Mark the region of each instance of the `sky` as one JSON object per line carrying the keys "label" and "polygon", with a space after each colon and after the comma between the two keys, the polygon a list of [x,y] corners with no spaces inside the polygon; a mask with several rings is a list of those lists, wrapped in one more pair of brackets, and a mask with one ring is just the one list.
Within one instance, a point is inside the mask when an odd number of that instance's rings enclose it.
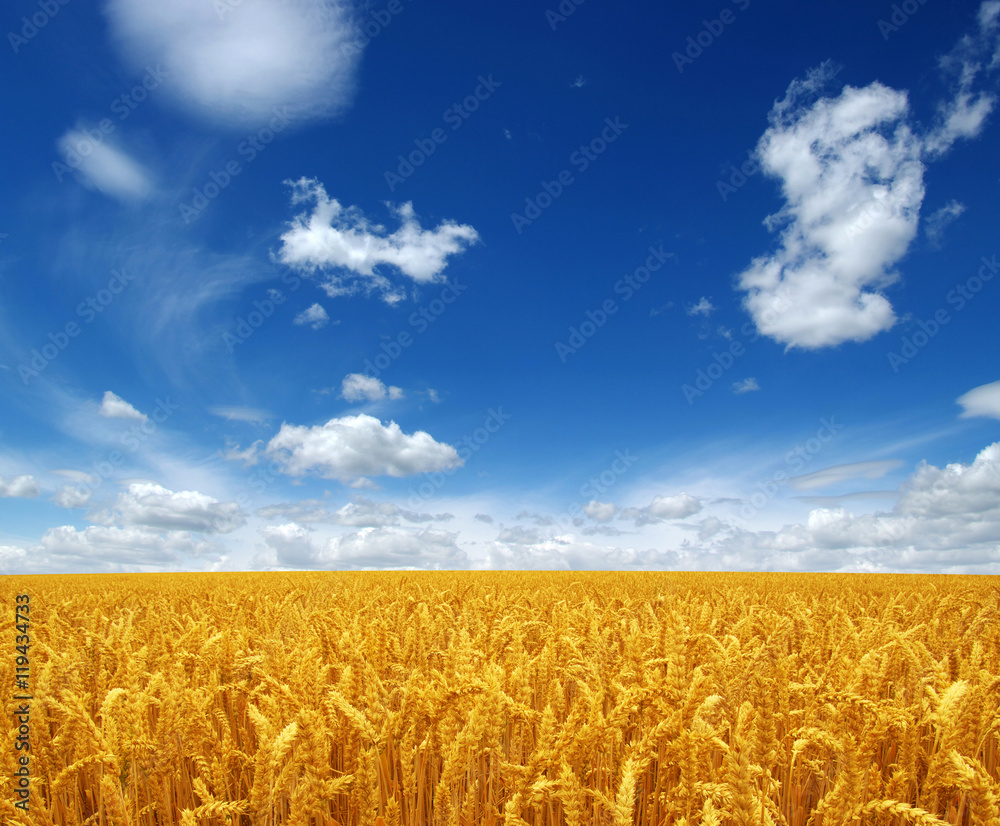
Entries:
{"label": "sky", "polygon": [[12,0],[3,11],[4,196],[0,205],[0,573],[14,574],[206,571],[417,569],[806,571],[1000,574],[999,154],[1000,0],[845,4],[714,0],[684,4],[623,4],[577,0],[493,4],[380,0],[366,6],[326,0]]}

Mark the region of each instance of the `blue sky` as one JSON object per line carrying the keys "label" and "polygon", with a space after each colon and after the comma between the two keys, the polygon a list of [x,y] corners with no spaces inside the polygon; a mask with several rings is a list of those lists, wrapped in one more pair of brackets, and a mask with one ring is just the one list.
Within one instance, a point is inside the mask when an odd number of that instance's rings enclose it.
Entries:
{"label": "blue sky", "polygon": [[5,195],[0,212],[0,569],[6,573],[405,568],[636,569],[1000,573],[1000,392],[996,334],[1000,165],[995,124],[1000,64],[1000,2],[770,5],[754,0],[627,8],[606,3],[434,4],[396,0],[365,6],[309,0],[186,0],[161,7],[138,0],[12,2],[4,13]]}

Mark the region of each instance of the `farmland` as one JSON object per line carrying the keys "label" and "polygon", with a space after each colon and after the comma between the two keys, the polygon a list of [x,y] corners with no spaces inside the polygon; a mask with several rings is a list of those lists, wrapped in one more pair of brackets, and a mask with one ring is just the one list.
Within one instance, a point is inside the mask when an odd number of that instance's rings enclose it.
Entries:
{"label": "farmland", "polygon": [[[338,572],[10,577],[0,579],[6,621],[0,634],[5,730],[0,753],[0,822],[65,826],[279,826],[423,826],[427,824],[616,824],[739,824],[803,826],[857,823],[1000,824],[1000,587],[992,577],[572,572]],[[30,646],[24,673],[16,671],[14,608],[17,594],[30,595]],[[30,748],[18,750],[16,675],[28,674],[21,691],[30,699]],[[18,760],[30,757],[29,805],[18,807]]]}

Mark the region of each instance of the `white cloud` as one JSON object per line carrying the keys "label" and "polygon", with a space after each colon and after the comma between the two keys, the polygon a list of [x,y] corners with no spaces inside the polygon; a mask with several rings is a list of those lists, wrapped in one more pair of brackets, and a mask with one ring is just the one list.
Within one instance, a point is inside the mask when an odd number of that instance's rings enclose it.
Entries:
{"label": "white cloud", "polygon": [[836,99],[822,98],[806,109],[795,104],[803,89],[794,82],[783,99],[770,112],[771,125],[758,144],[757,153],[765,173],[781,180],[785,206],[767,221],[770,228],[786,222],[778,252],[758,258],[739,277],[739,286],[748,293],[743,302],[761,333],[791,347],[820,348],[852,340],[861,343],[896,323],[892,307],[880,290],[897,279],[889,268],[902,257],[916,233],[919,208],[924,194],[921,144],[907,125],[907,96],[876,82],[860,90],[847,85]]}
{"label": "white cloud", "polygon": [[326,325],[329,321],[329,316],[326,310],[319,303],[315,303],[294,317],[293,323],[297,325],[304,325],[309,324],[314,330],[319,329]]}
{"label": "white cloud", "polygon": [[175,0],[169,3],[150,3],[143,0],[109,0],[106,7],[112,29],[126,57],[137,70],[151,65],[162,78],[162,91],[208,120],[236,125],[266,124],[275,109],[287,110],[288,117],[296,123],[332,114],[349,102],[353,88],[360,47],[352,6],[327,0],[241,0],[236,7],[199,0]]}
{"label": "white cloud", "polygon": [[671,496],[662,496],[656,495],[648,506],[641,508],[626,508],[621,510],[620,518],[633,520],[636,527],[659,522],[663,520],[683,519],[701,511],[702,507],[701,501],[685,492]]}
{"label": "white cloud", "polygon": [[[59,140],[58,147],[64,158],[66,165],[80,173],[84,182],[107,195],[126,202],[144,199],[152,192],[152,182],[150,174],[143,166],[122,150],[111,145],[108,139],[98,128],[84,128],[67,131]],[[92,138],[91,134],[102,135],[99,141]]]}
{"label": "white cloud", "polygon": [[150,483],[131,483],[117,498],[112,512],[95,517],[95,521],[116,521],[124,525],[172,531],[189,531],[209,533],[226,533],[237,529],[245,523],[245,518],[238,504],[234,502],[221,502],[209,496],[196,491],[173,492],[159,485]]}
{"label": "white cloud", "polygon": [[338,269],[339,273],[328,273],[323,288],[332,296],[355,293],[363,283],[367,292],[378,291],[389,304],[402,300],[405,294],[374,269],[381,264],[391,265],[418,283],[432,283],[440,280],[449,256],[462,252],[466,245],[478,241],[478,233],[471,226],[445,221],[433,230],[422,230],[410,202],[394,209],[401,221],[400,228],[389,234],[383,226],[371,224],[357,207],[343,208],[338,201],[328,197],[324,187],[315,179],[303,178],[295,182],[287,181],[293,188],[292,204],[313,203],[312,213],[301,213],[291,221],[289,230],[281,236],[282,244],[277,257],[282,263],[309,274],[319,270]]}
{"label": "white cloud", "polygon": [[716,309],[706,297],[701,297],[699,301],[687,309],[687,314],[692,316],[699,315],[708,316]]}
{"label": "white cloud", "polygon": [[882,477],[891,470],[895,469],[903,463],[899,460],[875,460],[837,465],[807,474],[792,477],[787,481],[790,487],[797,490],[812,490],[840,483],[847,480],[857,478],[877,479]]}
{"label": "white cloud", "polygon": [[263,440],[257,440],[251,444],[248,448],[241,450],[238,444],[228,443],[226,449],[220,452],[223,458],[227,461],[240,461],[246,466],[251,466],[255,465],[259,462],[261,450],[263,446]]}
{"label": "white cloud", "polygon": [[587,516],[599,522],[606,522],[612,519],[615,515],[617,511],[617,507],[611,503],[603,503],[592,500],[586,505],[584,505],[582,509]]}
{"label": "white cloud", "polygon": [[147,421],[147,416],[140,412],[129,403],[110,391],[105,391],[99,411],[99,414],[104,417],[129,419],[143,421]]}
{"label": "white cloud", "polygon": [[959,417],[964,418],[984,416],[1000,419],[1000,380],[974,388],[957,399],[957,403],[963,406],[963,411]]}
{"label": "white cloud", "polygon": [[454,447],[436,441],[426,432],[418,431],[411,435],[406,435],[394,421],[385,426],[377,419],[366,414],[332,419],[322,425],[311,427],[284,424],[269,443],[266,451],[282,464],[286,473],[297,477],[314,471],[324,478],[348,482],[357,477],[384,475],[399,477],[429,471],[452,469],[464,464]]}
{"label": "white cloud", "polygon": [[403,398],[404,394],[400,387],[392,386],[388,387],[377,378],[369,377],[359,373],[349,374],[343,379],[340,396],[347,401],[354,402],[365,400],[375,402],[388,397],[394,400]]}
{"label": "white cloud", "polygon": [[203,553],[210,548],[208,544],[193,537],[189,533],[172,531],[160,534],[133,528],[126,528],[90,526],[81,531],[71,526],[62,526],[47,530],[37,547],[32,549],[32,555],[49,554],[74,557],[89,570],[103,567],[110,563],[156,566],[176,565],[182,561],[182,554],[195,555]]}
{"label": "white cloud", "polygon": [[314,542],[309,530],[293,523],[260,529],[268,548],[266,552],[255,557],[254,562],[259,567],[350,569],[420,568],[425,569],[460,569],[468,566],[468,557],[455,543],[455,534],[429,529],[414,532],[396,528],[366,528],[327,540],[323,545]]}
{"label": "white cloud", "polygon": [[37,482],[32,475],[19,475],[9,480],[0,477],[0,498],[31,498],[39,495],[41,491]]}
{"label": "white cloud", "polygon": [[64,508],[77,508],[86,506],[90,501],[93,491],[91,488],[86,488],[69,485],[64,485],[53,495],[52,500],[57,506]]}
{"label": "white cloud", "polygon": [[209,412],[213,415],[221,417],[231,421],[238,421],[257,424],[264,423],[273,418],[269,412],[261,409],[239,406],[213,406],[209,408]]}
{"label": "white cloud", "polygon": [[928,154],[932,156],[943,154],[959,139],[977,137],[997,102],[994,95],[973,89],[980,72],[994,70],[1000,63],[1000,26],[998,22],[998,3],[984,2],[980,7],[976,30],[960,39],[952,51],[941,60],[941,67],[952,75],[953,97],[939,106],[937,123],[925,141]]}
{"label": "white cloud", "polygon": [[419,523],[452,518],[450,514],[424,514],[402,508],[390,502],[377,502],[357,495],[355,501],[340,508],[332,517],[332,521],[338,524],[351,527],[381,527],[398,525],[400,519],[410,522]]}
{"label": "white cloud", "polygon": [[924,222],[925,233],[929,241],[935,246],[940,246],[945,228],[965,212],[965,206],[955,200],[951,201],[930,215]]}
{"label": "white cloud", "polygon": [[758,391],[760,388],[757,380],[753,377],[750,377],[733,383],[732,388],[734,394],[741,394],[754,391]]}

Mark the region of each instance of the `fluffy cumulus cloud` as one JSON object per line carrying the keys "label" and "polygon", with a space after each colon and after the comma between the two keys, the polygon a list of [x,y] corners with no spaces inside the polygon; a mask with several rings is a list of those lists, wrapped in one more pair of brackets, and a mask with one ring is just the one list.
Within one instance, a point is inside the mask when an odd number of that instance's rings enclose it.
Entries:
{"label": "fluffy cumulus cloud", "polygon": [[[940,105],[934,127],[920,136],[910,127],[907,95],[875,81],[864,88],[844,87],[839,96],[806,104],[831,78],[836,71],[827,63],[791,84],[784,98],[772,107],[769,127],[758,143],[757,154],[765,173],[781,182],[785,206],[765,221],[769,229],[782,228],[777,252],[757,258],[738,277],[738,287],[747,293],[743,301],[761,333],[789,346],[815,350],[849,341],[862,342],[893,326],[897,317],[883,291],[899,278],[893,270],[916,235],[919,211],[924,197],[923,161],[937,159],[959,139],[979,136],[996,98],[979,87],[983,76],[1000,68],[1000,4],[992,0],[981,5],[975,30],[961,39],[940,65],[951,79],[949,95]],[[932,215],[927,232],[933,244],[939,242],[944,226],[962,213],[962,207],[954,201]]]}
{"label": "fluffy cumulus cloud", "polygon": [[342,383],[340,396],[345,400],[351,402],[369,401],[374,402],[387,398],[395,400],[403,398],[404,394],[401,388],[394,386],[387,386],[377,378],[371,377],[358,373],[347,374]]}
{"label": "fluffy cumulus cloud", "polygon": [[308,274],[321,270],[327,275],[323,287],[330,296],[352,294],[363,287],[368,293],[377,292],[390,304],[403,299],[405,292],[374,269],[381,264],[394,267],[417,283],[432,283],[440,280],[449,256],[462,252],[466,246],[478,240],[478,233],[471,226],[445,221],[432,230],[422,229],[411,204],[406,203],[394,210],[402,225],[390,234],[383,226],[371,224],[357,207],[344,207],[335,199],[330,198],[322,184],[315,179],[304,178],[292,183],[292,204],[312,204],[312,210],[295,217],[283,235],[278,257],[281,262]]}
{"label": "fluffy cumulus cloud", "polygon": [[[145,199],[153,190],[151,175],[145,167],[120,148],[114,146],[99,128],[85,126],[66,132],[59,140],[58,147],[67,168],[76,171],[84,184],[116,199],[127,202]],[[60,178],[66,173],[61,171]]]}
{"label": "fluffy cumulus cloud", "polygon": [[253,559],[257,568],[332,569],[342,570],[407,568],[416,569],[460,569],[468,567],[468,557],[455,543],[456,534],[430,529],[415,531],[393,528],[365,528],[320,542],[314,539],[310,530],[294,523],[266,527],[260,530],[267,548]]}
{"label": "fluffy cumulus cloud", "polygon": [[168,3],[149,3],[142,0],[109,0],[106,9],[113,33],[125,57],[138,72],[156,72],[162,86],[152,93],[171,97],[199,115],[214,122],[242,126],[265,125],[277,109],[293,124],[333,114],[350,100],[362,43],[355,13],[349,4],[335,0],[246,0],[213,3],[200,0],[178,0]]}
{"label": "fluffy cumulus cloud", "polygon": [[10,479],[0,478],[0,497],[5,498],[31,498],[39,495],[41,491],[38,483],[32,475],[22,474]]}
{"label": "fluffy cumulus cloud", "polygon": [[611,520],[617,513],[617,507],[611,503],[603,503],[592,500],[582,508],[585,514],[592,519],[598,522],[606,522]]}
{"label": "fluffy cumulus cloud", "polygon": [[105,391],[99,410],[99,414],[104,417],[129,419],[141,421],[145,421],[148,417],[139,411],[129,403],[111,391]]}
{"label": "fluffy cumulus cloud", "polygon": [[985,416],[1000,419],[1000,380],[977,387],[958,398],[956,402],[963,407],[962,418]]}
{"label": "fluffy cumulus cloud", "polygon": [[245,523],[245,518],[238,504],[234,502],[221,502],[209,496],[196,491],[173,492],[159,485],[151,483],[132,483],[119,495],[113,508],[109,511],[95,516],[94,520],[109,524],[114,521],[127,526],[135,526],[148,529],[213,533],[226,533],[237,529]]}
{"label": "fluffy cumulus cloud", "polygon": [[399,477],[425,472],[453,469],[463,464],[455,447],[435,441],[427,432],[417,431],[411,435],[405,434],[397,424],[391,421],[386,425],[367,414],[330,419],[325,424],[312,427],[284,424],[267,445],[266,452],[277,460],[288,475],[299,476],[314,473],[326,478],[349,482],[358,478],[379,475]]}
{"label": "fluffy cumulus cloud", "polygon": [[922,146],[907,124],[908,106],[906,95],[876,82],[862,89],[847,86],[836,99],[822,98],[808,108],[797,107],[794,102],[821,80],[813,77],[808,84],[796,81],[770,114],[771,125],[756,148],[765,173],[780,180],[786,205],[767,221],[771,229],[783,224],[778,252],[757,258],[738,278],[739,287],[748,293],[743,302],[761,333],[791,347],[820,348],[848,341],[864,341],[895,324],[892,306],[880,291],[898,278],[890,269],[901,258],[916,234],[919,208],[924,197]]}

